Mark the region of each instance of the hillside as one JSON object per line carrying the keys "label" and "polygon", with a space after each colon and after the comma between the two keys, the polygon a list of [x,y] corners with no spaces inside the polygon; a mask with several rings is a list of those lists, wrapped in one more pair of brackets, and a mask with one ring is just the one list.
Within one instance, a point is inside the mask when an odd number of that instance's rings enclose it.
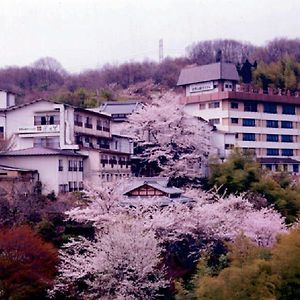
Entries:
{"label": "hillside", "polygon": [[220,60],[236,64],[243,82],[249,80],[243,73],[243,65],[248,58],[252,72],[251,84],[255,87],[267,88],[272,87],[294,90],[300,89],[300,39],[290,40],[282,38],[273,40],[261,47],[244,42],[229,40],[202,41],[191,45],[186,48],[186,56],[177,58],[166,58],[160,63],[149,61],[124,63],[120,65],[106,65],[99,69],[88,70],[78,74],[69,74],[55,59],[48,57],[40,59],[31,66],[19,67],[9,67],[0,69],[0,88],[16,92],[18,104],[38,98],[52,99],[84,107],[93,107],[106,100],[113,100],[136,99],[146,100],[152,97],[152,94],[163,92],[169,89],[175,88],[180,70],[187,65],[196,64],[207,64]]}

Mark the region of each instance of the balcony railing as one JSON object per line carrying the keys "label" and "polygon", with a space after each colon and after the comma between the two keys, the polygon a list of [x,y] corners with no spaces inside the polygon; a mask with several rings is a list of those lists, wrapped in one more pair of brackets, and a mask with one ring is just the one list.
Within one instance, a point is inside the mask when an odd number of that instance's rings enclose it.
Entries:
{"label": "balcony railing", "polygon": [[74,121],[74,125],[77,126],[82,127],[83,126],[83,122],[79,121]]}
{"label": "balcony railing", "polygon": [[93,129],[91,128],[93,128],[92,124],[88,123],[85,123],[85,128]]}

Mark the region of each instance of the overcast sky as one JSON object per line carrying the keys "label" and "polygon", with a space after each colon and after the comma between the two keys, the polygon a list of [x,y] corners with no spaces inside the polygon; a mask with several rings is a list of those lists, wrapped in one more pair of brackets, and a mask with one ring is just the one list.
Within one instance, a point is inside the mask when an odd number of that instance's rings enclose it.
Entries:
{"label": "overcast sky", "polygon": [[30,64],[39,58],[49,56],[56,58],[69,72],[79,72],[86,69],[100,67],[106,63],[121,63],[125,61],[141,61],[147,58],[158,60],[158,40],[164,38],[164,56],[178,56],[185,53],[185,48],[192,43],[202,40],[224,38],[231,38],[260,45],[276,37],[300,38],[300,0],[140,0],[0,0],[0,67],[12,65],[24,66]]}

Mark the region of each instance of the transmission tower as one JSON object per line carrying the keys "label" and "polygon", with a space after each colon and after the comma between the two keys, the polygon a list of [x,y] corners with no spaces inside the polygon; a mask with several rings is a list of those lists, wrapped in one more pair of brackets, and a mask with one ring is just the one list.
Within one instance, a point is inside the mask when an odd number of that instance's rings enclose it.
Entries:
{"label": "transmission tower", "polygon": [[160,39],[159,42],[159,62],[162,62],[163,58],[163,39]]}

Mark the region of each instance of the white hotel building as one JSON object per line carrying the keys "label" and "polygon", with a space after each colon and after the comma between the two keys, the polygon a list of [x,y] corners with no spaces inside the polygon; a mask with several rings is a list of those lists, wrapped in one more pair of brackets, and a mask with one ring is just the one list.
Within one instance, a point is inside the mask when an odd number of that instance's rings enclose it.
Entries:
{"label": "white hotel building", "polygon": [[0,153],[0,164],[13,167],[27,168],[38,171],[40,180],[44,186],[44,194],[52,191],[56,193],[83,189],[84,180],[99,185],[103,180],[111,181],[117,178],[131,176],[130,158],[133,151],[130,139],[119,135],[114,135],[111,131],[111,119],[110,115],[41,99],[32,102],[17,106],[14,101],[14,95],[0,90],[0,131],[2,138],[10,141],[10,150]]}
{"label": "white hotel building", "polygon": [[255,92],[243,90],[239,85],[239,77],[235,65],[226,63],[216,63],[208,65],[186,68],[181,71],[177,86],[184,86],[186,96],[182,99],[185,104],[185,109],[189,114],[203,118],[216,127],[217,131],[214,138],[220,157],[226,157],[233,146],[243,149],[252,149],[255,153],[258,161],[266,168],[274,170],[282,169],[291,172],[298,173],[300,161],[300,98],[296,92],[293,96],[289,91],[283,95],[279,90],[276,94],[269,88],[268,94],[261,90]]}

